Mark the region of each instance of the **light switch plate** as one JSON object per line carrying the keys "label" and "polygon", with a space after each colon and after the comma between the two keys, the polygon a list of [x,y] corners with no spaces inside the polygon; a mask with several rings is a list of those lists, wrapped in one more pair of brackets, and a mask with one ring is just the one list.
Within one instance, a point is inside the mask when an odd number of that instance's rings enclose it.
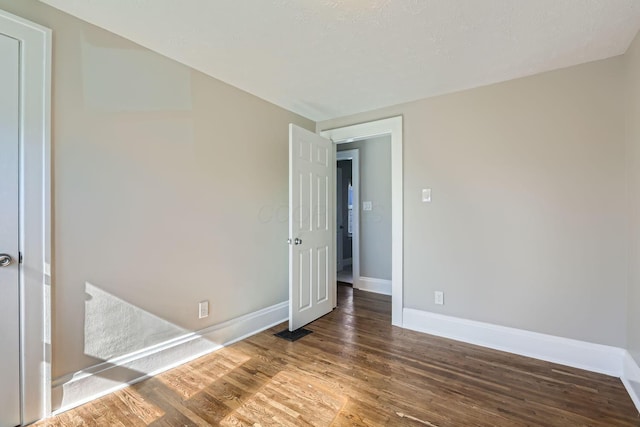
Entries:
{"label": "light switch plate", "polygon": [[364,201],[363,204],[363,211],[371,211],[372,209],[372,202],[370,201]]}
{"label": "light switch plate", "polygon": [[422,201],[427,203],[431,202],[431,189],[429,188],[425,189],[422,189]]}

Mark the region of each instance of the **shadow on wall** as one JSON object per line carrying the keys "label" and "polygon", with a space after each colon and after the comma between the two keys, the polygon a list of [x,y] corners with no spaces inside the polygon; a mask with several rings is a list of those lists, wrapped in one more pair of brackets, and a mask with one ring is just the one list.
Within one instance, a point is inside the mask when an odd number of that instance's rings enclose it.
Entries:
{"label": "shadow on wall", "polygon": [[101,361],[87,369],[53,380],[52,409],[56,410],[81,403],[91,396],[82,396],[86,389],[85,385],[90,383],[88,395],[93,390],[113,390],[128,382],[150,376],[152,372],[146,369],[132,369],[127,365],[154,350],[154,345],[169,346],[168,340],[188,334],[186,330],[121,299],[86,281],[85,284],[84,353]]}
{"label": "shadow on wall", "polygon": [[[190,332],[109,293],[93,284],[85,282],[86,296],[84,322],[84,354],[98,359],[99,363],[88,368],[56,379],[52,385],[52,411],[65,410],[121,388],[128,384],[149,378],[161,372],[198,357],[222,348],[255,332],[257,323],[269,327],[281,323],[286,307],[272,307],[227,321],[195,332]],[[224,367],[211,372],[209,376],[219,378],[246,361],[250,358],[240,353],[234,355],[234,363],[225,362]],[[183,381],[167,373],[160,381]],[[191,384],[199,390],[211,384],[207,382],[202,384]]]}
{"label": "shadow on wall", "polygon": [[188,331],[125,301],[105,291],[86,281],[85,286],[86,298],[85,307],[84,342],[84,353],[89,356],[105,360],[138,351],[187,333]]}
{"label": "shadow on wall", "polygon": [[[288,412],[298,411],[300,417],[313,406],[313,416],[321,425],[330,424],[347,402],[348,397],[338,391],[308,362],[293,363],[278,358],[265,365],[268,356],[253,358],[243,351],[243,347],[241,343],[238,347],[221,349],[206,358],[155,376],[158,372],[134,363],[158,349],[156,344],[122,356],[116,356],[68,378],[53,401],[54,408],[63,408],[60,412],[121,388],[128,382],[154,377],[152,382],[126,388],[89,410],[71,415],[69,419],[77,422],[103,409],[122,411],[113,421],[132,408],[136,410],[128,415],[146,424],[163,423],[169,425],[190,425],[195,421],[176,411],[168,411],[167,406],[175,403],[191,408],[200,408],[205,401],[208,409],[193,412],[199,421],[207,421],[211,425],[235,426],[250,421],[251,425],[272,421],[276,413],[281,415],[283,402],[299,402],[289,407]],[[196,342],[208,344],[207,352],[223,346],[226,334],[217,335],[218,339],[205,338],[203,332],[191,333],[127,302],[90,283],[85,283],[87,299],[85,305],[85,350],[89,356],[106,358],[126,349],[125,342],[134,343],[147,327],[162,332],[155,337],[176,334],[182,334],[161,344],[169,349],[167,343],[176,344],[190,337]],[[264,347],[246,344],[254,352],[268,351],[269,347],[282,341],[268,333],[259,340]],[[224,397],[232,403],[218,401],[216,395],[204,391],[218,382],[222,383],[229,396]],[[301,395],[311,406],[299,405]],[[159,361],[166,363],[167,359],[157,351]],[[103,390],[98,394],[91,394],[97,387]],[[217,325],[218,330],[224,329],[224,325]],[[238,331],[232,329],[231,333],[237,335]]]}

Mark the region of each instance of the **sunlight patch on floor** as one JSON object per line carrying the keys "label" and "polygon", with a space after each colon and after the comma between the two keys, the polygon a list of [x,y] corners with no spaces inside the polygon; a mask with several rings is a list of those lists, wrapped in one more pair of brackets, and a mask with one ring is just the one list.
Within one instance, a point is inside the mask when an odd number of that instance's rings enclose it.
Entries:
{"label": "sunlight patch on floor", "polygon": [[157,376],[160,381],[179,395],[184,399],[189,399],[199,392],[206,388],[220,378],[226,375],[249,360],[250,357],[240,352],[227,348],[202,358],[191,363],[180,366]]}
{"label": "sunlight patch on floor", "polygon": [[[122,402],[122,407],[130,412],[135,417],[139,419],[146,424],[149,424],[162,416],[166,413],[156,406],[149,402],[139,393],[132,387],[128,387],[113,395],[118,398],[112,400],[117,402],[118,400]],[[116,403],[115,406],[120,407],[120,403]]]}
{"label": "sunlight patch on floor", "polygon": [[347,398],[331,390],[331,384],[324,384],[316,378],[311,378],[303,373],[282,371],[274,376],[270,381],[240,407],[223,419],[220,425],[225,426],[266,426],[270,425],[289,426],[299,426],[303,425],[318,426],[326,426],[331,424],[346,402]]}

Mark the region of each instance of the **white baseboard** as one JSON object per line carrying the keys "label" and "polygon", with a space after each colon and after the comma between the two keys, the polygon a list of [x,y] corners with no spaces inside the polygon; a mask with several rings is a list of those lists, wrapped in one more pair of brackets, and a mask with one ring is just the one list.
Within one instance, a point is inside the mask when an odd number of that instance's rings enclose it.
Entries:
{"label": "white baseboard", "polygon": [[52,384],[52,407],[54,415],[62,412],[160,373],[255,334],[285,321],[288,317],[288,301],[245,315],[192,333],[190,333],[136,352],[108,360],[84,370],[55,379]]}
{"label": "white baseboard", "polygon": [[354,286],[358,289],[371,292],[387,295],[392,295],[392,284],[391,280],[380,279],[376,278],[372,278],[360,276],[357,280],[353,281],[358,285]]}
{"label": "white baseboard", "polygon": [[[165,342],[130,354],[111,359],[89,368],[54,380],[52,386],[53,414],[57,414],[160,373],[255,334],[285,321],[288,316],[288,302],[284,302]],[[604,374],[620,377],[635,405],[640,412],[640,367],[626,350],[615,347],[596,344],[437,314],[419,310],[403,308],[403,327],[408,329],[561,364]],[[391,281],[361,277],[361,289],[373,292],[391,294]],[[388,293],[383,292],[388,285]]]}
{"label": "white baseboard", "polygon": [[623,372],[621,378],[622,381],[637,409],[640,413],[640,368],[637,363],[628,351],[625,351],[623,366]]}
{"label": "white baseboard", "polygon": [[459,318],[413,309],[403,308],[403,327],[409,329],[494,349],[587,370],[617,377],[621,377],[625,350],[616,347],[597,344],[549,335]]}

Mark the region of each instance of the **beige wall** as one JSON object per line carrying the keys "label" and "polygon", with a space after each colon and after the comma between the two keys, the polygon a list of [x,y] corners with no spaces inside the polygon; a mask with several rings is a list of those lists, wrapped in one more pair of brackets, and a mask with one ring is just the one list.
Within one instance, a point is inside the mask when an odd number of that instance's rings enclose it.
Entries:
{"label": "beige wall", "polygon": [[[277,209],[287,205],[288,122],[314,129],[314,123],[33,0],[0,0],[0,8],[53,29],[53,200],[54,219],[53,378],[91,366],[104,359],[145,347],[184,332],[196,330],[287,300],[287,220],[276,215]],[[210,299],[210,318],[197,320],[197,302]]]}
{"label": "beige wall", "polygon": [[[53,120],[54,280],[53,378],[188,331],[197,330],[287,299],[286,219],[277,215],[287,203],[287,122],[313,129],[314,123],[32,0],[0,0],[0,8],[54,29]],[[605,344],[628,346],[640,363],[640,263],[638,258],[640,203],[640,156],[638,120],[640,105],[640,44],[637,40],[627,56],[321,123],[320,129],[404,114],[405,306]],[[627,184],[631,191],[631,262],[627,263]],[[625,177],[624,108],[628,111],[629,180]],[[197,301],[211,300],[211,317],[197,320]],[[433,204],[420,202],[420,188],[433,188]],[[446,306],[433,306],[433,290],[444,290]],[[628,63],[629,105],[624,104],[625,80],[619,79]],[[630,282],[627,315],[627,270]],[[240,158],[245,166],[237,171]]]}
{"label": "beige wall", "polygon": [[636,362],[640,365],[640,33],[625,55],[627,78],[628,109],[627,116],[628,182],[630,199],[630,226],[629,233],[630,237],[629,260],[629,285],[628,298],[627,345]]}
{"label": "beige wall", "polygon": [[[402,114],[404,118],[404,306],[449,315],[609,345],[624,346],[626,340],[627,244],[623,85],[623,61],[620,57],[463,92],[414,102],[317,124],[319,130]],[[445,306],[437,306],[432,302],[435,289],[445,292]],[[421,188],[432,188],[432,204],[421,203]]]}
{"label": "beige wall", "polygon": [[[337,145],[337,151],[353,149],[359,149],[360,195],[360,276],[386,280],[391,280],[391,143],[389,135],[382,137],[342,144]],[[362,206],[364,201],[372,201],[372,211],[363,211]]]}

